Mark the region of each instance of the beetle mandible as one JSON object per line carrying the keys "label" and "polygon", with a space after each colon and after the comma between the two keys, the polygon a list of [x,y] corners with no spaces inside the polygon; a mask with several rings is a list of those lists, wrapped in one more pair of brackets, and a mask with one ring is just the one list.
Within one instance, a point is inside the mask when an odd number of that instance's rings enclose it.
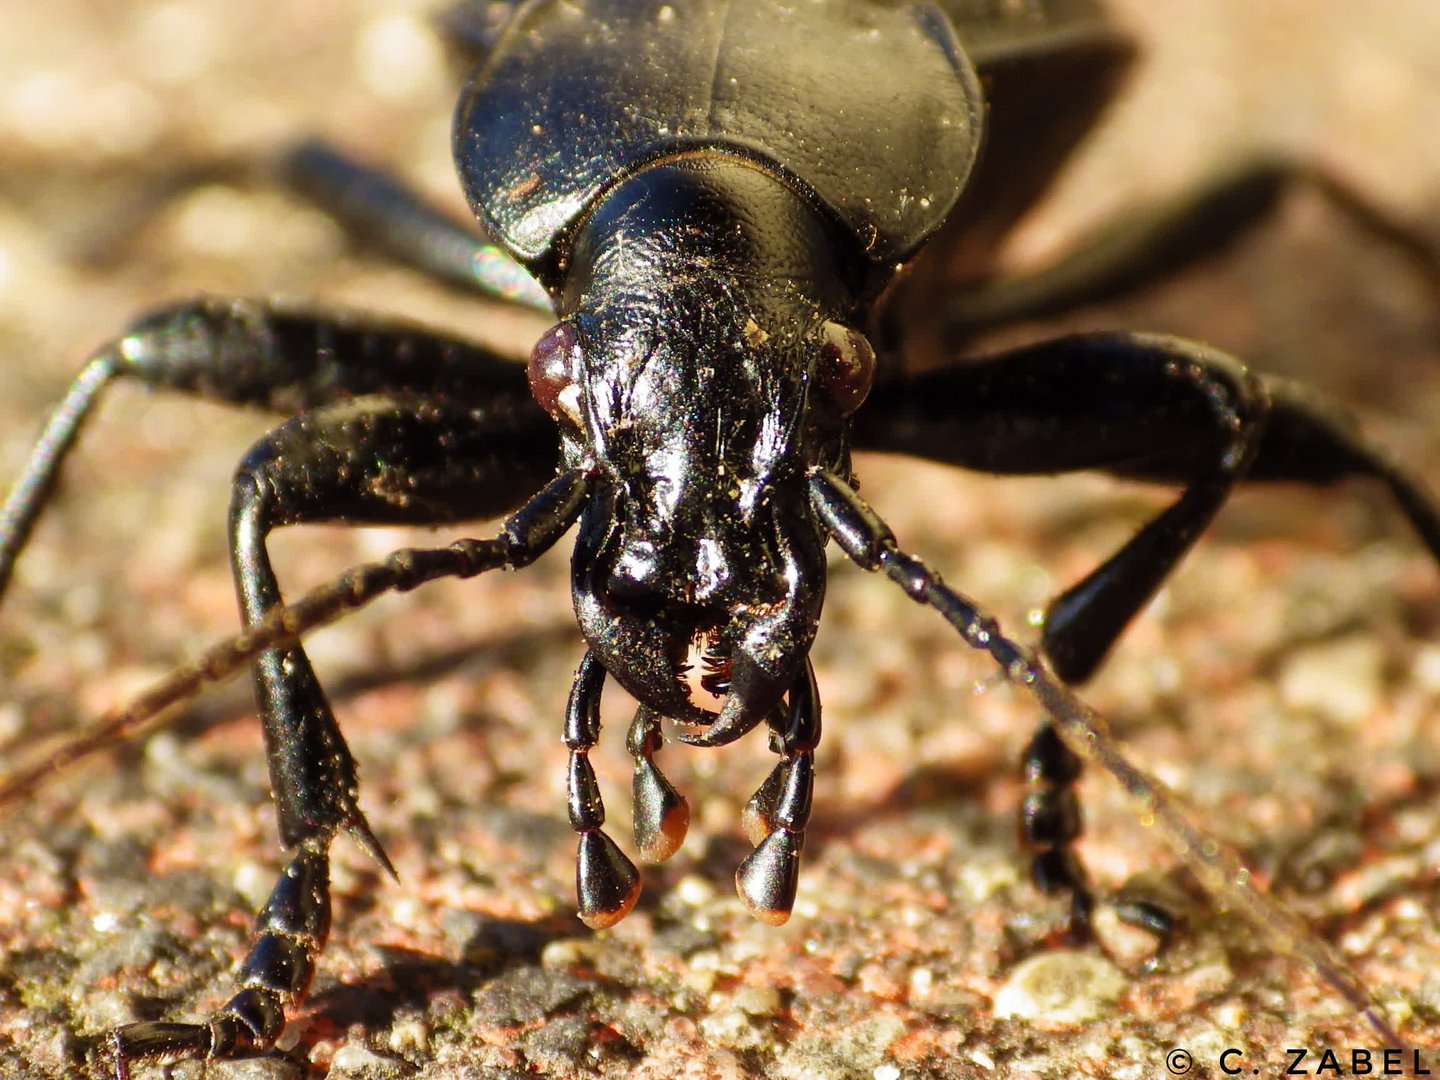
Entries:
{"label": "beetle mandible", "polygon": [[[881,175],[865,182],[893,185],[882,202],[889,218],[868,216],[865,200],[851,200],[857,164],[832,156],[837,135],[827,131],[826,152],[807,159],[804,150],[816,146],[785,126],[751,139],[724,128],[733,104],[717,97],[718,132],[685,130],[682,115],[673,124],[649,114],[642,119],[667,129],[676,145],[658,145],[655,128],[633,132],[627,104],[657,91],[642,84],[652,73],[640,67],[641,88],[612,83],[614,116],[595,105],[596,130],[607,124],[638,143],[633,160],[604,162],[597,192],[579,187],[588,164],[582,130],[561,147],[582,155],[581,160],[548,161],[528,172],[485,147],[461,148],[473,200],[506,220],[491,222],[493,232],[514,228],[509,241],[556,293],[567,328],[544,338],[530,369],[538,398],[561,425],[568,465],[590,471],[596,464],[587,455],[603,452],[610,491],[589,488],[576,571],[576,605],[594,657],[577,679],[576,708],[566,737],[575,751],[572,816],[582,836],[582,910],[593,923],[607,923],[634,899],[634,881],[600,827],[584,761],[594,737],[587,718],[598,694],[598,664],[658,713],[701,723],[687,738],[709,744],[728,741],[761,722],[770,724],[784,756],[785,770],[775,784],[795,789],[787,801],[771,794],[756,804],[752,824],[771,849],[740,882],[749,902],[762,915],[779,919],[786,911],[803,824],[792,807],[803,801],[811,735],[784,729],[816,724],[817,705],[802,666],[819,608],[821,530],[798,531],[788,515],[797,507],[813,506],[828,531],[848,535],[858,553],[865,553],[845,512],[843,484],[848,478],[847,439],[876,448],[905,449],[987,468],[1047,471],[1126,459],[1122,472],[1166,480],[1193,479],[1195,443],[1158,445],[1140,428],[1101,431],[1094,414],[1067,421],[1054,415],[1057,400],[1071,404],[1091,386],[1096,366],[1137,394],[1157,423],[1192,424],[1203,438],[1206,428],[1243,430],[1253,419],[1244,415],[1249,376],[1215,354],[1168,340],[1130,336],[1077,340],[1026,349],[985,366],[879,384],[869,405],[859,407],[871,364],[862,330],[881,347],[881,363],[899,347],[890,337],[911,323],[883,317],[902,308],[904,293],[877,302],[895,268],[943,218],[978,145],[977,83],[964,58],[991,75],[991,108],[1003,115],[1006,99],[1002,63],[986,54],[984,38],[964,31],[995,26],[998,12],[959,4],[950,13],[967,48],[946,47],[943,27],[920,19],[895,24],[879,34],[891,48],[930,46],[915,53],[913,67],[889,54],[883,70],[910,70],[929,85],[938,82],[936,64],[947,64],[958,92],[940,111],[954,144],[932,135],[897,137],[889,155],[859,155]],[[360,399],[329,407],[336,371],[301,387],[294,368],[275,374],[250,368],[259,336],[294,334],[271,358],[283,363],[302,359],[299,352],[287,357],[288,346],[304,347],[312,324],[280,308],[215,305],[172,310],[128,336],[124,362],[155,384],[186,385],[198,380],[190,364],[201,359],[223,398],[322,395],[305,403],[322,406],[281,433],[251,461],[251,472],[273,487],[248,505],[237,494],[235,516],[236,558],[250,620],[273,601],[273,585],[263,567],[263,534],[273,523],[322,516],[348,519],[476,516],[513,504],[553,468],[553,436],[539,437],[538,417],[508,372],[490,377],[479,360],[439,397],[466,402],[465,420],[475,419],[466,394],[482,395],[494,410],[470,430],[426,397],[437,385],[421,386],[418,396],[435,413],[417,418],[412,396],[401,409],[366,410],[377,391],[414,395],[418,385],[397,380],[394,369],[356,371],[363,384],[343,385],[348,375],[339,372],[341,390]],[[1153,551],[1127,548],[1126,567],[1091,580],[1123,599],[1094,601],[1087,593],[1067,593],[1081,620],[1067,638],[1068,606],[1052,609],[1047,651],[1063,675],[1079,680],[1100,657],[1082,654],[1080,646],[1107,645],[1212,514],[1247,460],[1237,441],[1235,453],[1212,452],[1219,475],[1194,482],[1171,520],[1183,519],[1183,529],[1151,529]],[[291,743],[292,763],[277,765],[283,836],[299,850],[294,867],[301,876],[319,873],[317,850],[336,828],[351,828],[379,854],[354,801],[349,765],[328,722],[318,720],[311,743]],[[345,467],[423,452],[426,430],[476,440],[428,474],[429,462],[412,464],[398,476],[405,497],[396,497],[385,476],[366,475],[368,488],[273,494],[294,477],[287,462],[303,461],[307,469],[323,469],[322,452],[338,452]],[[1040,33],[1023,54],[1028,61],[1043,54],[1056,72],[1066,63],[1093,65],[1082,85],[1095,88],[1094,110],[1108,93],[1107,74],[1118,71],[1128,46],[1085,4],[1053,9],[1068,38],[1058,55],[1045,54]],[[1333,469],[1374,469],[1374,461],[1303,397],[1276,395],[1284,422],[1298,429],[1307,454],[1330,448]],[[1028,162],[1027,178],[1037,191],[1091,118],[1084,102],[1066,115],[1074,129],[1056,130],[1054,147],[1032,147],[1023,159],[1006,155],[1002,136],[1027,126],[995,121],[992,160]],[[1032,824],[1030,839],[1040,847],[1042,882],[1074,895],[1077,922],[1083,923],[1089,893],[1069,857],[1067,824],[1054,837]],[[1036,194],[1011,175],[1001,191],[990,187],[983,165],[968,187],[977,221],[992,225],[997,238]],[[1052,800],[1068,800],[1068,784],[1053,780],[1072,771],[1067,752],[1054,742],[1031,753],[1033,771],[1040,774],[1032,822],[1067,816]],[[676,806],[647,766],[653,731],[646,720],[635,737],[646,782],[660,793],[640,845],[656,852],[674,839]],[[312,146],[292,161],[300,183],[329,190],[332,202],[350,189],[346,162]],[[694,54],[706,54],[705,39],[694,24],[709,25],[715,8],[694,11],[675,4],[670,17],[685,25],[683,38],[645,37],[647,47],[668,43],[681,50],[679,61],[662,67],[691,73]],[[139,1057],[166,1039],[165,1049],[196,1049],[209,1031],[148,1027],[128,1036]],[[470,103],[482,111],[496,85],[534,101],[527,79],[535,72],[523,50],[505,54],[515,65],[513,76],[502,70]],[[730,692],[719,720],[691,712],[694,686],[675,677],[686,664],[699,669],[712,692]],[[560,91],[549,120],[529,117],[531,129],[564,127],[578,86],[595,87],[594,73],[580,65],[570,88]],[[944,163],[934,176],[906,176],[900,192],[895,175],[908,144],[935,151]],[[587,34],[608,25],[622,46],[640,40],[626,12],[588,13]],[[1259,466],[1279,474],[1298,469],[1298,479],[1329,479],[1325,462],[1270,460],[1258,446]],[[998,438],[992,428],[1006,428],[1033,409],[1044,414],[1040,437],[1021,443]],[[322,707],[308,708],[314,691],[273,675],[261,677],[267,694],[300,696],[308,707],[290,711],[317,715]],[[667,262],[681,246],[667,231],[678,219],[689,234],[718,245],[683,251],[683,259]],[[833,10],[821,24],[792,27],[797,38],[821,39],[845,25]],[[237,373],[224,375],[214,342],[233,331]],[[273,956],[277,937],[308,948],[312,930],[292,928],[261,941]],[[507,448],[503,473],[482,459],[499,433]],[[327,774],[313,791],[292,777],[317,762]],[[388,339],[389,348],[415,359],[414,341],[400,332]],[[1080,455],[1073,445],[1085,438],[1120,440],[1093,448],[1094,458]],[[463,112],[461,133],[492,135],[484,114],[468,125]],[[1416,497],[1411,508],[1422,528],[1433,528],[1433,513]],[[758,215],[765,228],[739,229],[729,238],[725,226],[751,224],[735,207]],[[355,335],[374,349],[388,347],[384,329]],[[1062,462],[1050,458],[1049,436],[1068,436]],[[274,970],[255,960],[251,973],[259,983],[276,978]],[[144,345],[163,339],[167,353],[154,360],[143,355]],[[773,708],[786,693],[794,718],[778,721]],[[980,252],[967,251],[960,263],[987,254],[974,228],[967,238]],[[1234,189],[1247,191],[1279,177],[1249,176]],[[198,345],[175,348],[176,329],[193,332]],[[319,917],[294,898],[280,905],[283,915],[305,908],[305,917]],[[298,653],[273,656],[272,665],[293,670]],[[525,27],[533,39],[548,48],[550,29]],[[717,30],[717,40],[745,58],[740,43]],[[273,741],[287,745],[272,732],[286,706],[269,707]],[[1418,488],[1398,472],[1392,478],[1404,493]],[[645,237],[665,237],[653,244],[653,261],[646,261]],[[10,553],[21,545],[23,528],[10,532]],[[562,191],[548,187],[546,169],[555,169]],[[755,412],[735,407],[727,414],[722,404],[752,402]],[[688,270],[702,264],[715,273],[702,279]],[[940,193],[935,176],[952,181],[949,195]],[[716,476],[731,479],[734,491],[720,490]],[[700,367],[716,372],[708,382],[695,376]],[[642,356],[634,378],[620,374]],[[272,1018],[245,1014],[263,1029]],[[722,283],[729,308],[715,303]],[[766,361],[735,366],[734,356]],[[840,4],[850,16],[868,9]],[[960,445],[957,426],[974,440]],[[773,145],[794,135],[796,146]],[[681,336],[667,345],[664,330]],[[422,506],[435,495],[440,508]],[[765,518],[774,506],[786,514]],[[829,54],[821,67],[838,66]],[[594,343],[611,340],[609,352]],[[524,202],[538,196],[538,209]]]}

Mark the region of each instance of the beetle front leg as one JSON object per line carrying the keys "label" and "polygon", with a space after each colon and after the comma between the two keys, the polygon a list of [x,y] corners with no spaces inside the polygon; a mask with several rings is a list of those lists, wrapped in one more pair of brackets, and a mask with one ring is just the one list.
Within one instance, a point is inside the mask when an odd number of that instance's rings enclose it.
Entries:
{"label": "beetle front leg", "polygon": [[1119,477],[1183,486],[1183,494],[1100,567],[1052,602],[1045,618],[1044,651],[1059,674],[1069,682],[1085,681],[1241,481],[1283,481],[1322,486],[1353,478],[1380,480],[1436,560],[1440,562],[1440,504],[1422,481],[1362,432],[1351,415],[1316,391],[1287,380],[1263,379],[1223,353],[1183,339],[1151,334],[1101,334],[1066,337],[878,385],[855,421],[855,448],[906,453],[979,471],[1011,475],[1042,475],[1095,469]]}
{"label": "beetle front leg", "polygon": [[[1051,602],[1046,614],[1042,649],[1058,674],[1069,683],[1084,682],[1212,520],[1238,483],[1254,479],[1330,484],[1351,476],[1382,480],[1427,547],[1440,560],[1440,508],[1423,483],[1366,437],[1346,413],[1316,392],[1290,382],[1261,379],[1230,357],[1203,346],[1163,335],[1113,334],[1068,337],[879,385],[856,420],[856,448],[899,451],[987,472],[1029,475],[1094,469],[1125,477],[1183,485],[1183,494],[1102,565]],[[1047,892],[1071,888],[1077,920],[1087,907],[1083,870],[1069,849],[1081,826],[1072,791],[1080,761],[1042,726],[1023,760],[1027,791],[1021,814],[1021,837],[1035,853],[1034,880]],[[1155,914],[1137,910],[1138,921],[1150,924]]]}
{"label": "beetle front leg", "polygon": [[[1179,498],[1097,569],[1051,602],[1046,615],[1043,645],[1046,657],[1066,682],[1083,682],[1204,531],[1258,455],[1269,407],[1267,389],[1241,365],[1203,346],[1159,336],[1097,335],[1042,343],[968,369],[948,369],[932,377],[966,383],[971,395],[947,385],[947,404],[990,413],[990,423],[1010,426],[1008,440],[987,448],[968,433],[960,439],[988,465],[1004,471],[1051,471],[1146,456],[1169,444],[1164,418],[1175,413],[1198,414],[1196,422],[1205,426],[1205,456]],[[1027,787],[1018,818],[1022,844],[1033,853],[1032,879],[1045,894],[1071,894],[1070,935],[1087,936],[1093,899],[1084,868],[1072,849],[1083,825],[1074,787],[1081,770],[1081,760],[1043,722],[1023,755],[1022,770]],[[924,398],[893,390],[879,403],[871,439],[915,437],[925,426],[916,414],[927,408]],[[1145,925],[1165,925],[1165,918],[1147,908],[1138,914]]]}
{"label": "beetle front leg", "polygon": [[[303,844],[257,917],[256,942],[240,971],[241,991],[206,1024],[150,1022],[129,1025],[113,1033],[109,1041],[117,1080],[129,1080],[131,1063],[144,1060],[177,1060],[234,1056],[272,1045],[284,1025],[284,1006],[297,1003],[309,987],[318,954],[329,932],[328,835],[322,844]],[[275,609],[254,632],[263,638],[325,624],[339,612],[354,609],[389,591],[405,591],[441,577],[468,578],[495,568],[522,568],[550,548],[577,518],[591,492],[584,472],[572,471],[557,476],[507,520],[499,536],[487,541],[461,540],[443,549],[405,549],[392,553],[385,561],[357,567],[312,593],[294,607]],[[230,646],[211,654],[216,666],[205,665],[212,673],[228,669],[234,654]],[[249,652],[237,638],[233,650]]]}
{"label": "beetle front leg", "polygon": [[205,1024],[152,1022],[132,1024],[113,1032],[109,1042],[118,1080],[129,1080],[131,1062],[149,1059],[225,1058],[272,1046],[284,1027],[286,1007],[298,1003],[309,989],[319,954],[328,936],[331,918],[328,843],[303,845],[286,868],[256,920],[254,931],[256,940],[237,976],[241,989]]}
{"label": "beetle front leg", "polygon": [[[454,516],[489,516],[502,506],[508,487],[517,480],[539,488],[554,464],[499,456],[492,433],[474,411],[439,401],[375,396],[335,404],[292,419],[261,440],[243,459],[234,484],[231,509],[232,560],[244,625],[256,627],[283,602],[265,543],[271,530],[282,525],[335,519],[379,523],[432,522]],[[114,1038],[117,1076],[124,1078],[130,1061],[147,1058],[241,1056],[271,1047],[284,1028],[286,1010],[303,1000],[329,926],[329,845],[339,831],[347,832],[391,874],[395,873],[358,805],[358,769],[303,647],[298,644],[265,652],[254,664],[254,677],[281,843],[295,854],[257,920],[254,943],[238,974],[239,992],[203,1024],[138,1024],[120,1030]]]}

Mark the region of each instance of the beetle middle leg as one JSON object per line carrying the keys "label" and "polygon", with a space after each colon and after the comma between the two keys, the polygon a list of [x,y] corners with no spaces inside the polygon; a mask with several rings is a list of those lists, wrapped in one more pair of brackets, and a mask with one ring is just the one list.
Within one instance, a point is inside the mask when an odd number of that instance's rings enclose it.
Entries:
{"label": "beetle middle leg", "polygon": [[[469,412],[440,402],[366,397],[337,403],[294,418],[261,440],[244,458],[235,480],[231,511],[232,558],[245,626],[254,626],[283,601],[265,546],[268,533],[276,526],[321,520],[430,522],[454,512],[480,517],[494,514],[487,490],[501,455],[467,443],[476,430]],[[328,880],[330,841],[345,830],[393,876],[393,869],[358,806],[358,770],[303,647],[296,645],[263,653],[253,668],[281,844],[296,853],[256,921],[254,946],[236,976],[241,988],[197,1033],[207,1056],[222,1057],[268,1047],[283,1030],[285,1008],[297,1002],[308,988],[330,919]],[[116,1036],[117,1052],[134,1057],[150,1053],[152,1028],[142,1025]]]}
{"label": "beetle middle leg", "polygon": [[[1384,482],[1427,546],[1440,561],[1440,509],[1422,484],[1361,435],[1352,420],[1318,394],[1288,382],[1263,380],[1229,357],[1197,344],[1159,335],[1118,334],[1069,337],[879,385],[855,423],[856,448],[903,452],[993,473],[1040,474],[1096,469],[1124,477],[1184,485],[1182,494],[1100,567],[1052,601],[1046,613],[1042,650],[1057,673],[1071,684],[1084,681],[1202,533],[1238,483],[1245,478],[1329,484],[1347,476],[1368,476]],[[1034,852],[1034,878],[1042,890],[1071,892],[1073,931],[1083,932],[1091,903],[1083,870],[1070,848],[1081,827],[1072,789],[1081,764],[1044,724],[1024,755],[1028,789],[1022,809],[1021,835]]]}
{"label": "beetle middle leg", "polygon": [[[1114,300],[1176,276],[1225,252],[1271,218],[1296,189],[1314,191],[1339,216],[1405,261],[1440,301],[1440,254],[1429,239],[1335,173],[1315,164],[1277,156],[1256,156],[1206,178],[1170,199],[1125,211],[1087,231],[1060,259],[1030,272],[985,279],[961,289],[950,289],[944,299],[915,298],[938,313],[936,349],[946,356],[984,331],[1040,318],[1054,317],[1088,305]],[[897,331],[914,347],[912,326],[901,326]],[[944,237],[937,241],[937,258],[944,258]]]}
{"label": "beetle middle leg", "polygon": [[548,311],[549,302],[539,285],[500,249],[477,237],[472,226],[459,224],[420,198],[402,183],[375,167],[355,160],[345,152],[319,139],[308,139],[293,146],[280,158],[278,169],[283,183],[328,213],[352,235],[377,250],[451,286]]}

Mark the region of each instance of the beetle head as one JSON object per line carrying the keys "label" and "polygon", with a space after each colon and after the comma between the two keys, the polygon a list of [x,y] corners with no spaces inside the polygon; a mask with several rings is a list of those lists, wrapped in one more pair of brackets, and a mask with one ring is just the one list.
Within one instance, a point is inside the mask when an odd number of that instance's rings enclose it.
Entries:
{"label": "beetle head", "polygon": [[858,404],[873,374],[873,355],[864,339],[834,318],[855,303],[838,270],[840,244],[827,218],[772,175],[730,158],[695,157],[654,167],[626,181],[607,197],[577,236],[561,309],[567,318],[545,335],[532,354],[530,374],[537,400],[560,422],[569,465],[598,473],[597,493],[585,512],[573,564],[574,603],[583,634],[608,671],[638,699],[661,714],[702,728],[681,738],[710,746],[730,742],[768,716],[801,672],[818,623],[825,585],[824,537],[808,506],[804,473],[814,463],[843,468],[845,416]]}

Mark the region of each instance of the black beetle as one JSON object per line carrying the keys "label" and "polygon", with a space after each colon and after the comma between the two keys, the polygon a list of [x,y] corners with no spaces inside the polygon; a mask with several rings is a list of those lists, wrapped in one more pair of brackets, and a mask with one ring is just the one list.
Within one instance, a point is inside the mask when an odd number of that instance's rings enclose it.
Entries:
{"label": "black beetle", "polygon": [[[609,654],[604,651],[608,635],[592,628],[592,642],[609,667],[625,667],[627,661],[633,666],[629,676],[632,685],[662,703],[665,709],[671,713],[683,713],[684,707],[680,698],[661,698],[663,692],[660,684],[644,684],[645,672],[665,669],[660,661],[669,656],[675,651],[675,642],[672,638],[667,639],[658,647],[647,647],[648,651],[642,651],[638,659],[645,662],[636,662],[626,655],[624,649],[616,647],[616,652]],[[801,626],[808,625],[812,614],[818,608],[818,599],[813,596],[802,603],[802,600],[793,600],[793,603],[781,603],[776,610],[782,615],[791,616],[793,622],[781,621],[778,628],[765,628],[762,645],[768,649],[775,644],[776,638],[797,642],[789,649],[779,648],[779,652],[790,652],[792,668],[785,668],[780,674],[769,672],[769,689],[767,692],[772,699],[778,691],[775,690],[775,684],[788,683],[795,678],[795,670],[793,670],[793,657],[803,652],[802,645],[805,645],[801,638]],[[737,716],[739,719],[733,720],[733,723],[720,722],[723,724],[720,730],[723,730],[727,737],[737,732],[740,729],[763,719],[761,715],[766,709],[754,704],[753,701],[765,700],[761,691],[756,691],[756,698],[752,701],[753,707],[742,714],[737,710]],[[845,337],[832,331],[825,331],[829,335],[821,346],[822,353],[828,348],[840,357],[840,360],[848,359],[848,348],[852,348]],[[628,575],[617,575],[611,572],[612,579],[623,576],[625,589],[631,590],[632,593],[647,593],[647,582],[644,573],[628,573]],[[761,335],[766,338],[773,337],[772,331],[767,330],[762,321],[756,321],[755,328],[751,329],[749,323],[740,325],[740,330],[753,335],[758,341]],[[608,905],[611,902],[604,897],[596,897],[595,901],[600,910],[590,912],[597,922],[602,922],[612,912]],[[684,625],[688,635],[687,641],[684,642],[688,649],[697,635],[693,633],[700,623],[686,618],[678,619],[681,625]],[[613,562],[625,562],[630,564],[644,564],[644,557],[636,556],[633,552],[624,552],[624,559],[621,556],[612,556]],[[1084,657],[1076,662],[1076,666],[1066,672],[1078,678],[1083,675],[1091,659]],[[876,228],[876,235],[883,240],[886,229],[879,228],[873,220],[861,220],[852,224],[858,228]],[[841,391],[837,393],[837,397],[842,397],[845,393],[855,393],[845,387],[844,364],[841,366],[841,374],[833,377]],[[742,602],[753,609],[760,606],[772,605],[773,600],[766,599],[744,598]],[[646,595],[628,596],[626,602],[633,600],[635,608],[644,609],[644,605],[653,602]],[[712,625],[707,623],[702,627],[715,636],[723,639],[727,629],[718,624]],[[1165,475],[1168,468],[1178,468],[1182,465],[1160,462],[1153,467],[1159,475]],[[721,652],[713,666],[722,669],[733,659]],[[550,404],[557,412],[564,412],[564,403],[559,398],[558,392]],[[986,446],[998,446],[998,448],[1013,448],[992,440],[988,434],[981,442]],[[766,678],[755,674],[750,675],[753,684],[766,684]],[[768,888],[773,884],[773,874],[766,874],[762,885]],[[520,193],[523,182],[510,185],[510,192]],[[869,284],[854,285],[857,292],[864,292],[871,288]],[[779,541],[779,547],[796,547],[795,541]],[[808,559],[811,559],[811,576],[815,576],[814,552],[808,554]],[[1021,377],[1015,364],[1008,364],[1009,372],[1014,372],[1018,380]],[[747,194],[745,198],[747,206],[754,206],[752,200],[756,197],[755,194]],[[626,636],[626,649],[634,645],[634,635]],[[1005,217],[996,211],[985,217],[989,220]],[[651,192],[641,193],[641,203],[652,198]],[[764,896],[756,906],[765,911],[767,901]],[[559,345],[569,348],[571,343],[566,338],[560,338]],[[715,563],[723,569],[728,561],[722,557]],[[1044,356],[1037,355],[1037,362],[1041,367],[1045,367]],[[583,745],[587,741],[583,735],[572,740]],[[763,426],[763,418],[752,420],[753,426]],[[875,328],[874,332],[878,337],[886,331],[886,328]],[[605,878],[592,878],[592,880],[602,880],[602,886],[612,886]],[[1048,170],[1041,168],[1039,180],[1048,176]],[[877,415],[883,416],[887,414],[880,411],[880,406],[872,404],[871,408],[877,409]],[[1061,884],[1066,883],[1068,871],[1061,874]],[[799,573],[799,575],[788,575],[797,579],[805,579],[805,573]],[[579,811],[579,820],[585,822],[585,811]],[[665,677],[665,688],[673,684],[669,677]],[[595,833],[593,828],[582,829],[587,835]],[[576,780],[581,789],[585,788],[585,780]],[[734,642],[726,642],[726,648],[734,649]],[[749,176],[749,173],[742,174],[744,181],[754,178]],[[736,556],[730,554],[729,563],[736,562]],[[723,603],[733,603],[733,598],[721,600]],[[864,424],[865,411],[858,413]],[[1284,464],[1273,467],[1283,472]],[[585,605],[582,604],[582,619],[585,618]],[[824,376],[811,376],[824,382]],[[1056,766],[1063,773],[1067,766]],[[710,252],[703,253],[708,258],[715,254]],[[1002,462],[989,462],[989,464],[1002,465]],[[697,655],[703,655],[704,649],[697,652]],[[590,595],[582,589],[582,596]],[[749,552],[742,552],[743,556],[749,556]],[[756,189],[761,195],[764,189]],[[880,387],[882,393],[887,387]],[[717,578],[723,576],[717,571]],[[1038,766],[1042,771],[1046,766]],[[1052,374],[1058,373],[1045,369]],[[661,556],[664,556],[664,550],[661,550]],[[701,600],[700,606],[703,606],[704,600]],[[711,727],[711,732],[718,729]],[[875,438],[872,432],[870,438]],[[605,891],[605,888],[600,888],[600,891]]]}

